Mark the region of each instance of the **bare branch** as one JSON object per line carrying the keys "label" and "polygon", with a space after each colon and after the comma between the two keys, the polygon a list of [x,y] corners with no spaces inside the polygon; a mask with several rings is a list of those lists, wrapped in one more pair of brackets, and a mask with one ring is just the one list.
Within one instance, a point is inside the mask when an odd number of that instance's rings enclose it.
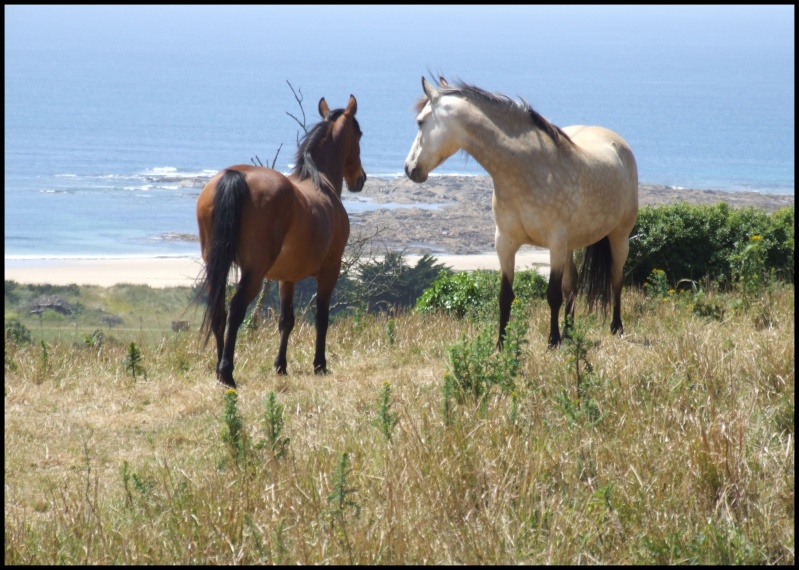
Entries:
{"label": "bare branch", "polygon": [[275,167],[276,161],[278,157],[278,155],[282,147],[282,143],[281,143],[278,148],[275,154],[272,162],[270,168],[274,169]]}
{"label": "bare branch", "polygon": [[[342,259],[341,274],[345,275],[349,273],[367,260],[374,261],[373,242],[374,240],[384,229],[377,227],[372,235],[365,235],[362,231],[350,236]],[[367,252],[367,246],[371,247]]]}
{"label": "bare branch", "polygon": [[[303,118],[301,122],[296,116],[289,112],[286,112],[286,114],[293,118],[300,126],[303,130],[306,135],[308,131],[306,124],[306,117],[304,109],[302,104],[303,98],[300,87],[296,91],[288,80],[286,80],[300,108]],[[300,137],[298,133],[297,138],[298,145]]]}

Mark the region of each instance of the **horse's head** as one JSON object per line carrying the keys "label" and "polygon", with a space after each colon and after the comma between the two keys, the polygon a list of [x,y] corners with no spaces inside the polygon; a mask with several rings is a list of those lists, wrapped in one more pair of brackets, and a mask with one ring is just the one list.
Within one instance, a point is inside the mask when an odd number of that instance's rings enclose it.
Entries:
{"label": "horse's head", "polygon": [[360,154],[360,141],[362,133],[355,115],[357,110],[357,102],[354,96],[350,95],[349,101],[343,112],[331,112],[323,96],[319,102],[318,110],[322,118],[333,123],[330,128],[333,138],[342,149],[344,158],[343,169],[343,177],[347,185],[348,190],[352,192],[359,192],[363,189],[367,176],[361,163]]}
{"label": "horse's head", "polygon": [[[447,105],[440,105],[441,93],[422,76],[422,84],[424,96],[417,104],[418,115],[416,119],[419,130],[405,162],[405,173],[412,181],[420,183],[426,180],[430,172],[461,148],[453,136],[452,126],[448,125],[447,119],[450,114]],[[441,77],[439,86],[448,87],[447,81]]]}

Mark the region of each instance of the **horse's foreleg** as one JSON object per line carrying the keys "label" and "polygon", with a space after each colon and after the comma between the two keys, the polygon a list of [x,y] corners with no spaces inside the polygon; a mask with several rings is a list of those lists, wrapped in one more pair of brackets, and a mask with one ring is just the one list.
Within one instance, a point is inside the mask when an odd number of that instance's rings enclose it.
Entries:
{"label": "horse's foreleg", "polygon": [[274,368],[278,374],[287,374],[287,358],[286,356],[289,336],[293,329],[295,324],[295,320],[293,302],[295,283],[282,281],[279,284],[280,310],[278,325],[280,336],[280,341],[279,350],[274,362]]}
{"label": "horse's foreleg", "polygon": [[519,248],[502,235],[501,236],[497,228],[495,243],[501,271],[501,278],[499,298],[499,330],[497,344],[497,349],[502,350],[504,342],[507,325],[509,321],[512,306],[515,296],[512,288],[515,274],[515,254]]}
{"label": "horse's foreleg", "polygon": [[549,348],[554,348],[560,345],[562,340],[559,330],[559,325],[558,321],[560,309],[563,303],[562,280],[562,269],[557,270],[551,269],[547,292],[547,299],[551,312],[549,342],[548,343]]}
{"label": "horse's foreleg", "polygon": [[500,311],[499,322],[499,331],[497,343],[497,347],[500,351],[503,348],[506,330],[510,317],[511,310],[515,295],[512,288],[513,274],[509,278],[505,273],[501,273],[501,280],[499,298],[499,307]]}
{"label": "horse's foreleg", "polygon": [[[564,245],[558,245],[562,240],[554,241],[550,245],[550,274],[547,291],[547,300],[551,311],[549,340],[548,344],[549,348],[554,348],[560,345],[562,340],[559,329],[559,313],[563,303],[564,296],[563,292],[564,286],[564,271],[571,272],[567,258],[568,251]],[[571,275],[566,279],[568,287],[572,286]],[[573,310],[573,302],[570,308],[567,304],[567,310]]]}
{"label": "horse's foreleg", "polygon": [[316,323],[316,336],[314,364],[314,372],[317,374],[327,374],[326,361],[326,338],[329,322],[329,308],[333,290],[337,280],[340,269],[338,266],[335,271],[331,271],[324,275],[317,276]]}
{"label": "horse's foreleg", "polygon": [[577,271],[573,256],[573,250],[568,250],[567,255],[565,269],[563,276],[561,289],[563,294],[563,297],[566,301],[564,315],[563,338],[568,338],[573,327],[574,309],[577,293]]}
{"label": "horse's foreleg", "polygon": [[232,375],[234,368],[234,353],[238,330],[244,318],[248,306],[257,294],[260,288],[260,280],[252,278],[252,274],[243,272],[236,291],[230,303],[227,326],[227,330],[224,347],[217,371],[217,376],[220,381],[234,389],[236,385]]}

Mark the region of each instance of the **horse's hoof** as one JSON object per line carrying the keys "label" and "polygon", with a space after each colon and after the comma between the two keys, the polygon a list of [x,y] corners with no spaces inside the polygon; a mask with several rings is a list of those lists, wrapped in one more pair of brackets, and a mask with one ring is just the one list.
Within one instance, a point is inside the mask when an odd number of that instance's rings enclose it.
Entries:
{"label": "horse's hoof", "polygon": [[218,376],[217,381],[222,385],[227,388],[237,389],[237,386],[235,382],[232,377],[228,378]]}
{"label": "horse's hoof", "polygon": [[326,366],[322,365],[318,366],[314,366],[314,373],[317,375],[326,375],[328,372],[326,368]]}
{"label": "horse's hoof", "polygon": [[287,374],[287,368],[284,366],[275,366],[275,371],[277,375],[286,376]]}

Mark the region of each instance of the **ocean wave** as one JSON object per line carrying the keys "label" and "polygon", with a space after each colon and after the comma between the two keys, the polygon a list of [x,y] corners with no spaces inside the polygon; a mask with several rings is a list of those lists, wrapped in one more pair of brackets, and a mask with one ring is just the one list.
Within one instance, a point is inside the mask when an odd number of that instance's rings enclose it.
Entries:
{"label": "ocean wave", "polygon": [[194,243],[199,242],[199,237],[197,234],[177,232],[164,232],[150,239],[150,241],[182,242],[189,242]]}
{"label": "ocean wave", "polygon": [[79,254],[51,254],[29,255],[5,255],[3,261],[17,263],[50,261],[54,262],[63,261],[89,261],[93,262],[105,260],[122,260],[129,259],[133,260],[144,259],[192,259],[200,257],[199,251],[197,254],[188,254],[184,253],[166,254],[157,253],[145,254],[99,254],[95,255]]}

